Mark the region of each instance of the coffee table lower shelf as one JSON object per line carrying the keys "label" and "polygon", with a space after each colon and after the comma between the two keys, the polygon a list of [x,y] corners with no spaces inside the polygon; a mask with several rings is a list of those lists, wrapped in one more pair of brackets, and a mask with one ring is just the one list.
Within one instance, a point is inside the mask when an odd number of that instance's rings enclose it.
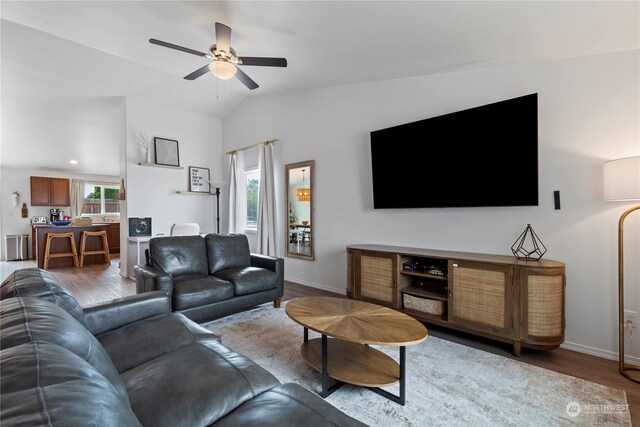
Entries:
{"label": "coffee table lower shelf", "polygon": [[[312,367],[322,373],[322,388],[321,397],[326,398],[346,383],[366,387],[384,397],[402,405],[405,405],[405,346],[400,346],[400,364],[384,353],[367,345],[343,341],[336,339],[328,339],[326,335],[316,339],[308,340],[308,333],[305,327],[305,340],[301,347],[301,354],[304,360]],[[400,382],[400,395],[394,395],[380,388]],[[336,383],[329,387],[329,377],[336,379]]]}
{"label": "coffee table lower shelf", "polygon": [[[330,337],[327,341],[328,369],[328,376],[339,381],[355,385],[367,387],[382,387],[396,384],[400,378],[399,364],[392,358],[376,349],[366,345],[337,340]],[[304,360],[315,369],[322,373],[322,339],[317,337],[301,344],[301,354]]]}

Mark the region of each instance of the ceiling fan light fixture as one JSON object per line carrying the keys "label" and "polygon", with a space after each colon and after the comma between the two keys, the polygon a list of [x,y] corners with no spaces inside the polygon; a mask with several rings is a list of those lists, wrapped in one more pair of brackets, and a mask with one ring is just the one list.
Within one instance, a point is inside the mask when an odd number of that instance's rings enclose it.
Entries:
{"label": "ceiling fan light fixture", "polygon": [[258,89],[259,85],[240,69],[235,66],[240,65],[274,67],[287,67],[287,58],[258,57],[238,57],[234,48],[230,46],[231,38],[231,28],[216,21],[215,25],[216,43],[210,46],[208,52],[203,52],[152,38],[149,39],[149,43],[160,46],[184,52],[193,55],[209,59],[210,63],[202,66],[193,72],[185,76],[184,79],[192,81],[204,75],[209,71],[218,79],[227,80],[235,77],[250,90]]}
{"label": "ceiling fan light fixture", "polygon": [[209,64],[209,68],[212,74],[216,77],[223,80],[227,80],[233,78],[235,75],[237,70],[235,66],[231,63],[226,61],[220,60],[216,60]]}

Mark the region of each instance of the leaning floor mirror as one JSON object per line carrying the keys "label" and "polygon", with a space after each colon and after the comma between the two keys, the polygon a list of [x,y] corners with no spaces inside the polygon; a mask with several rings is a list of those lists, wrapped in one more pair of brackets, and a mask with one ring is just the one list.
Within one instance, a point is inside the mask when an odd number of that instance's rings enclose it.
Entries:
{"label": "leaning floor mirror", "polygon": [[286,229],[286,256],[314,260],[314,229],[313,212],[314,194],[313,190],[314,172],[314,160],[285,165],[285,190],[288,215]]}

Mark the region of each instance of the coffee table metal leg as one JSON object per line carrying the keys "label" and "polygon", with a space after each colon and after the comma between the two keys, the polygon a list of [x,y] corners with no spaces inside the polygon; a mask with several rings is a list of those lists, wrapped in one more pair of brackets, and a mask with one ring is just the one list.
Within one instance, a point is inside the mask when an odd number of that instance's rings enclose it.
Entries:
{"label": "coffee table metal leg", "polygon": [[406,387],[405,389],[406,371],[406,346],[400,346],[400,353],[399,368],[400,372],[399,385],[399,395],[397,396],[392,394],[387,391],[377,387],[370,387],[369,389],[382,396],[390,400],[403,406],[405,405],[405,395]]}
{"label": "coffee table metal leg", "polygon": [[307,342],[308,340],[308,328],[305,327],[304,330],[304,342]]}
{"label": "coffee table metal leg", "polygon": [[322,337],[322,397],[327,397],[328,387],[328,351],[327,347],[328,343],[327,336],[323,334]]}
{"label": "coffee table metal leg", "polygon": [[404,406],[405,404],[405,391],[406,381],[405,383],[406,377],[406,347],[401,345],[400,350],[400,374],[399,389],[400,387],[399,394],[399,401],[398,403]]}
{"label": "coffee table metal leg", "polygon": [[329,396],[345,384],[344,382],[338,381],[329,388],[328,362],[328,340],[326,335],[322,335],[322,390],[321,397],[325,398]]}

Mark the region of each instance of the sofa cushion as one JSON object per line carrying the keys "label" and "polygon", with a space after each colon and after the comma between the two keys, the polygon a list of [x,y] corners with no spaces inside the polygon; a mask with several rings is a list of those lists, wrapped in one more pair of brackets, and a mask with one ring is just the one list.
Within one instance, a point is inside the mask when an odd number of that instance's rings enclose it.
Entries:
{"label": "sofa cushion", "polygon": [[84,313],[78,302],[72,294],[65,288],[60,283],[55,276],[49,272],[38,268],[27,268],[18,270],[9,275],[0,286],[0,300],[20,296],[29,296],[41,298],[52,302],[60,307],[85,326]]}
{"label": "sofa cushion", "polygon": [[317,395],[296,384],[289,383],[278,386],[267,391],[241,405],[228,415],[216,423],[217,427],[249,426],[249,425],[265,427],[271,426],[276,427],[287,426],[326,427],[342,426],[347,427],[365,427],[366,425],[346,415],[325,401]]}
{"label": "sofa cushion", "polygon": [[279,384],[274,376],[250,360],[230,350],[221,344],[210,342],[188,345],[121,374],[128,390],[132,409],[142,424],[156,427],[165,426],[209,426],[246,401]]}
{"label": "sofa cushion", "polygon": [[141,426],[129,405],[114,388],[111,383],[86,362],[65,348],[50,343],[34,341],[0,351],[0,367],[2,402],[0,425],[7,426],[27,425],[36,426]]}
{"label": "sofa cushion", "polygon": [[221,270],[237,267],[249,267],[251,264],[251,255],[247,236],[242,234],[208,234],[205,238],[209,267],[208,274],[213,274]]}
{"label": "sofa cushion", "polygon": [[278,286],[279,279],[277,274],[270,270],[253,267],[247,267],[243,268],[231,268],[216,272],[216,277],[226,280],[232,283],[235,291],[235,295],[245,295],[262,291],[273,289]]}
{"label": "sofa cushion", "polygon": [[234,296],[234,286],[229,282],[213,276],[205,275],[186,275],[174,277],[172,305],[174,310],[182,310],[202,306],[229,299]]}
{"label": "sofa cushion", "polygon": [[30,297],[14,298],[0,302],[0,348],[4,349],[35,341],[46,342],[56,344],[67,349],[90,364],[112,384],[124,400],[128,402],[126,390],[117,370],[105,350],[90,332],[61,308],[48,301]]}
{"label": "sofa cushion", "polygon": [[121,373],[165,354],[192,343],[199,342],[219,341],[219,337],[207,329],[188,319],[183,315],[174,313],[149,318],[125,325],[117,329],[97,335],[98,340],[106,350],[117,370]]}
{"label": "sofa cushion", "polygon": [[190,274],[201,274],[206,275],[208,272],[208,265],[205,241],[201,236],[174,236],[172,237],[166,237],[152,238],[149,242],[149,251],[152,264],[155,268],[175,276]]}

